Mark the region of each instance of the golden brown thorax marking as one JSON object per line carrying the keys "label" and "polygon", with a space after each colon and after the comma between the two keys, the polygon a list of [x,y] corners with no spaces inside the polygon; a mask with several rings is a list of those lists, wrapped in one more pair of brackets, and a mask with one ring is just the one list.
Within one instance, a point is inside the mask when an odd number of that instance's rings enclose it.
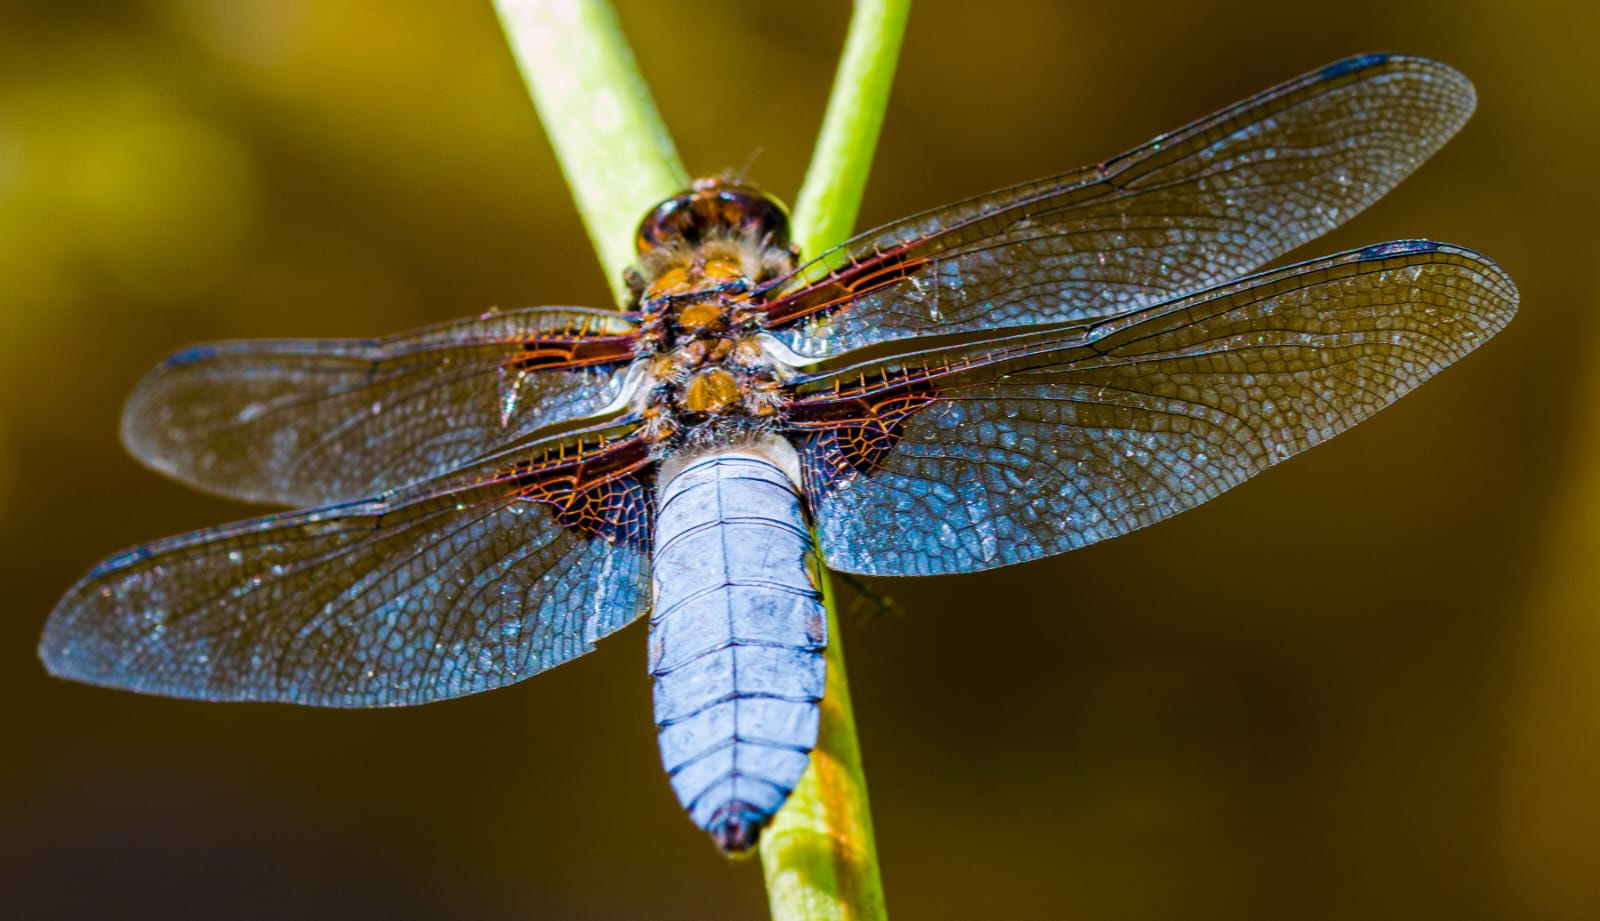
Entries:
{"label": "golden brown thorax marking", "polygon": [[692,413],[703,414],[720,414],[725,412],[739,400],[741,393],[739,384],[732,373],[722,368],[714,367],[699,371],[690,378],[680,400],[682,407]]}
{"label": "golden brown thorax marking", "polygon": [[711,303],[694,303],[680,310],[674,322],[675,327],[681,332],[694,332],[699,331],[718,332],[726,327],[727,311],[718,305]]}

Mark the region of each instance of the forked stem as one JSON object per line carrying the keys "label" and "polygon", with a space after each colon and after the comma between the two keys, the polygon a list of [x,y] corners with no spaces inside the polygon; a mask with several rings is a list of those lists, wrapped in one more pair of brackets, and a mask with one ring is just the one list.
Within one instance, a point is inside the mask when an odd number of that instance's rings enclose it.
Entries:
{"label": "forked stem", "polygon": [[[502,25],[615,295],[623,301],[622,273],[634,260],[632,232],[646,208],[688,186],[688,178],[622,32],[614,9],[607,0],[494,0]],[[764,834],[760,851],[774,921],[880,921],[886,913],[833,591],[825,571],[820,577],[829,624],[828,672],[819,739],[809,770]],[[854,224],[877,142],[911,0],[858,0],[813,160],[795,207],[794,238],[806,254],[815,255],[843,241]]]}

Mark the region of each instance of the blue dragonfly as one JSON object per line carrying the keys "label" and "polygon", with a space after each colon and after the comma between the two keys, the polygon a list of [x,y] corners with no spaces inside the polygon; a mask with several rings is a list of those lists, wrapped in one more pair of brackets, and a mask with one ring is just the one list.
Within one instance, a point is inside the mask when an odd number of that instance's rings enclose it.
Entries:
{"label": "blue dragonfly", "polygon": [[171,697],[354,708],[420,704],[501,687],[575,658],[648,612],[655,723],[670,783],[693,820],[726,851],[748,850],[801,777],[817,738],[828,629],[816,582],[818,566],[877,577],[965,573],[1038,559],[1130,532],[1192,508],[1369,417],[1496,334],[1516,312],[1516,286],[1491,260],[1459,246],[1420,240],[1387,242],[1260,273],[1262,265],[1346,221],[1396,185],[1459,129],[1475,105],[1471,83],[1446,65],[1412,56],[1370,55],[1344,60],[1264,92],[1102,164],[1001,190],[897,221],[802,261],[780,203],[742,182],[709,178],[654,208],[641,222],[628,311],[545,306],[494,313],[381,339],[223,342],[180,350],[141,381],[125,409],[121,435],[132,454],[158,471],[220,496],[303,508],[155,542],[111,556],[70,589],[49,618],[39,652],[54,675]]}

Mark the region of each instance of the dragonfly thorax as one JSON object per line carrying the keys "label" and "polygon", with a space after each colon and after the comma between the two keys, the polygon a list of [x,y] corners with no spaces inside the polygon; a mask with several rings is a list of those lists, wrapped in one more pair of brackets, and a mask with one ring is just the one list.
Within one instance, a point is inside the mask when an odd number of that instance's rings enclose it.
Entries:
{"label": "dragonfly thorax", "polygon": [[662,455],[682,446],[711,444],[774,428],[782,407],[780,366],[761,342],[766,320],[759,293],[764,284],[792,270],[797,255],[788,242],[787,218],[779,204],[761,193],[717,180],[699,180],[692,190],[663,203],[646,218],[639,231],[640,265],[629,275],[641,316],[638,355],[647,384],[641,394],[648,430]]}

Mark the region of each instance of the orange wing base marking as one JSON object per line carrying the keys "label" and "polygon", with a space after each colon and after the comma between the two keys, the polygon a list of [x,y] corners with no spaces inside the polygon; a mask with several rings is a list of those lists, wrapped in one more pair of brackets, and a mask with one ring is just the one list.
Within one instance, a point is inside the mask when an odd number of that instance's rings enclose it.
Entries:
{"label": "orange wing base marking", "polygon": [[780,326],[822,312],[830,311],[866,294],[914,275],[930,263],[929,258],[911,255],[910,251],[923,241],[915,241],[842,268],[818,283],[766,305],[768,327]]}
{"label": "orange wing base marking", "polygon": [[540,338],[527,340],[523,346],[523,352],[514,359],[510,366],[516,369],[549,370],[584,367],[630,361],[634,357],[636,336],[631,334],[626,336],[613,336],[586,338]]}
{"label": "orange wing base marking", "polygon": [[794,403],[789,406],[788,426],[792,431],[806,436],[808,460],[813,464],[813,473],[824,474],[829,480],[869,472],[880,467],[899,440],[904,420],[938,399],[938,389],[926,374],[903,372],[898,375],[885,372],[875,382],[862,377],[855,388],[836,390],[824,397]]}
{"label": "orange wing base marking", "polygon": [[615,442],[602,437],[591,443],[577,443],[569,453],[567,441],[547,451],[543,457],[518,466],[509,472],[523,498],[553,506],[558,523],[570,530],[614,542],[621,541],[648,549],[651,535],[651,463],[649,441],[640,435],[633,435]]}

